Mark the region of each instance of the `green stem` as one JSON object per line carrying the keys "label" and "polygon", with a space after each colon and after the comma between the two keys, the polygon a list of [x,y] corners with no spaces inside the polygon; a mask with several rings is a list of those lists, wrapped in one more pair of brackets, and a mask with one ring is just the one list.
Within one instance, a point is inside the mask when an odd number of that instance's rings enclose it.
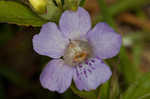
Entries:
{"label": "green stem", "polygon": [[113,70],[112,71],[112,77],[110,82],[110,86],[109,99],[116,99],[117,98],[119,94],[119,90],[118,77],[117,70],[118,72],[117,68],[118,64],[117,65],[118,61],[117,63],[118,60],[118,56],[116,59],[111,59],[113,60],[109,63],[112,63],[108,65],[111,65]]}

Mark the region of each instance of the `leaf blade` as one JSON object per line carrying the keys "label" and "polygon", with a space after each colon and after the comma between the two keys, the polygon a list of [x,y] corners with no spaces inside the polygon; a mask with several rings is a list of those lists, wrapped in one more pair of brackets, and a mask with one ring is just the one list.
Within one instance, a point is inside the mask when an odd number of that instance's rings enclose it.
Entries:
{"label": "leaf blade", "polygon": [[150,72],[146,74],[140,77],[141,78],[137,80],[134,84],[130,86],[126,92],[121,95],[121,99],[145,99],[149,97],[150,97],[150,78],[149,80],[150,76]]}
{"label": "leaf blade", "polygon": [[2,10],[0,10],[0,22],[7,23],[11,23],[20,25],[31,26],[29,25],[34,26],[40,26],[46,22],[46,21],[42,19],[39,17],[34,13],[26,6],[18,2],[10,1],[0,1],[0,9],[4,9]]}

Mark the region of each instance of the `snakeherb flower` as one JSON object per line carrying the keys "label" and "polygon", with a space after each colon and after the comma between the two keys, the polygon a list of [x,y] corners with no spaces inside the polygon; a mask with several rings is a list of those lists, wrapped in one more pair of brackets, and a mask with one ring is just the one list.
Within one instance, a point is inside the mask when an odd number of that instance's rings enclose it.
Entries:
{"label": "snakeherb flower", "polygon": [[114,56],[119,52],[122,41],[122,37],[118,34],[111,28],[106,24],[104,23],[98,23],[92,30],[91,27],[91,22],[90,17],[88,13],[85,9],[79,7],[77,11],[75,12],[66,10],[62,15],[59,22],[59,26],[52,22],[48,22],[48,23],[43,25],[39,34],[36,34],[33,38],[33,47],[35,51],[41,55],[45,55],[50,57],[53,58],[46,66],[42,72],[40,76],[40,79],[41,85],[51,91],[56,91],[60,93],[62,93],[68,89],[71,84],[72,80],[73,79],[77,88],[80,90],[90,91],[95,89],[100,85],[105,82],[110,78],[112,73],[110,69],[103,61],[103,59],[105,59],[110,58]]}

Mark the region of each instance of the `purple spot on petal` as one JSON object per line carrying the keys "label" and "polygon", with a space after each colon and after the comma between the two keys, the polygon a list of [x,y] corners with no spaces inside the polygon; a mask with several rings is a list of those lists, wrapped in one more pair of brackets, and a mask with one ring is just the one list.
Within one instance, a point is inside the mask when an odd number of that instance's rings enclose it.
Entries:
{"label": "purple spot on petal", "polygon": [[79,68],[82,68],[83,67],[82,64],[79,64]]}
{"label": "purple spot on petal", "polygon": [[81,80],[81,78],[82,77],[78,76],[78,79]]}
{"label": "purple spot on petal", "polygon": [[96,60],[91,60],[92,63],[96,62],[94,61]]}
{"label": "purple spot on petal", "polygon": [[76,71],[77,77],[79,77],[79,73],[76,67]]}
{"label": "purple spot on petal", "polygon": [[92,67],[90,68],[94,70],[95,68],[91,65],[88,66]]}
{"label": "purple spot on petal", "polygon": [[85,64],[88,65],[88,61],[85,61]]}
{"label": "purple spot on petal", "polygon": [[87,79],[87,74],[85,69],[84,71],[84,74]]}
{"label": "purple spot on petal", "polygon": [[93,72],[89,69],[86,69],[91,73]]}
{"label": "purple spot on petal", "polygon": [[92,65],[89,61],[88,65],[91,66]]}

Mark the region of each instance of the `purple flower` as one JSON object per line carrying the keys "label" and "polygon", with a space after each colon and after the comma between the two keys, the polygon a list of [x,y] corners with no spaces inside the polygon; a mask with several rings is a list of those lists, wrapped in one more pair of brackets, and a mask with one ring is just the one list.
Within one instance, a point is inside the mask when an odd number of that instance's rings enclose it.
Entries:
{"label": "purple flower", "polygon": [[118,34],[114,32],[114,30],[104,23],[98,23],[92,30],[91,27],[91,22],[90,17],[87,11],[82,8],[77,8],[79,9],[75,12],[69,11],[65,11],[62,15],[59,22],[59,26],[57,27],[56,23],[48,22],[49,23],[43,25],[39,34],[35,35],[33,38],[33,47],[35,51],[41,55],[45,55],[53,58],[46,66],[40,76],[40,81],[42,86],[45,88],[49,89],[51,91],[56,91],[60,93],[62,93],[68,89],[71,84],[72,80],[73,79],[76,85],[79,90],[84,90],[88,91],[96,89],[99,85],[107,81],[110,77],[112,73],[109,67],[104,63],[102,59],[105,59],[110,58],[114,56],[119,52],[122,41],[121,36]]}

